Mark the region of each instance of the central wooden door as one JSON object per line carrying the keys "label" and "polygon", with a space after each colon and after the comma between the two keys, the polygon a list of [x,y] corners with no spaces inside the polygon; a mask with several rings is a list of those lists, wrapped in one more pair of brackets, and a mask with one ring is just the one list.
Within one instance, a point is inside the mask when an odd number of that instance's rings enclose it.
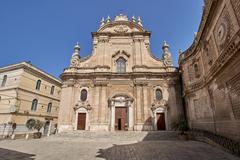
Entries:
{"label": "central wooden door", "polygon": [[115,110],[115,130],[127,130],[128,126],[127,115],[127,108],[125,107],[116,107]]}
{"label": "central wooden door", "polygon": [[78,119],[77,130],[85,130],[86,118],[86,113],[78,113]]}
{"label": "central wooden door", "polygon": [[157,113],[157,129],[160,130],[165,130],[166,129],[165,124],[165,117],[164,113]]}

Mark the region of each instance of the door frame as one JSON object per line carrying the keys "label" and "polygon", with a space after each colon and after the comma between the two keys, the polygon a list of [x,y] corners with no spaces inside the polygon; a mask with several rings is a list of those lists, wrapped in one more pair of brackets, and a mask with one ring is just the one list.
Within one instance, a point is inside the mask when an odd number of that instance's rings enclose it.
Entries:
{"label": "door frame", "polygon": [[[115,128],[115,131],[127,131],[129,127],[129,108],[127,106],[123,107],[125,106],[119,107],[120,106],[116,107],[115,108],[115,122],[114,126],[116,123],[116,109],[119,108],[124,108],[125,111],[126,109],[127,114],[126,112],[126,117],[125,117],[128,125],[126,126],[128,127],[120,130],[116,130]],[[124,125],[125,125],[125,124],[124,123]]]}
{"label": "door frame", "polygon": [[115,131],[115,108],[118,107],[126,107],[127,109],[127,116],[128,126],[127,130],[133,130],[134,122],[134,116],[133,103],[134,99],[124,94],[118,94],[116,95],[110,99],[109,100],[109,109],[110,113],[109,117],[110,119],[110,123],[109,130],[111,131]]}
{"label": "door frame", "polygon": [[158,121],[157,113],[164,113],[165,121],[165,130],[169,130],[169,128],[168,123],[169,125],[168,119],[167,108],[163,107],[159,107],[155,109],[154,112],[154,125],[153,123],[154,127],[154,130],[158,130],[157,125],[157,119]]}
{"label": "door frame", "polygon": [[[156,113],[157,118],[156,116],[157,120],[157,129],[158,131],[162,131],[166,130],[165,116],[165,113],[158,113],[160,112]],[[161,115],[162,116],[163,115],[164,116],[164,120],[163,118],[164,124],[164,129],[159,129],[158,126],[158,122]],[[162,123],[162,122],[161,121],[161,123]],[[160,116],[159,116],[159,115],[160,115]]]}
{"label": "door frame", "polygon": [[89,114],[87,109],[83,107],[81,107],[77,109],[75,115],[75,121],[74,130],[78,130],[78,114],[81,113],[85,113],[86,115],[85,126],[85,130],[89,130],[90,129]]}

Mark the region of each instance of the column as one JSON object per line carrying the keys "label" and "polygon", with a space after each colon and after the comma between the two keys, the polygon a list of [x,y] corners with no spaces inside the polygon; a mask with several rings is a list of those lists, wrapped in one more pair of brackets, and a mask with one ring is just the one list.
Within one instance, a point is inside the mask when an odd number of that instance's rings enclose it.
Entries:
{"label": "column", "polygon": [[106,93],[106,86],[102,86],[101,89],[101,116],[100,121],[101,123],[105,123],[106,121],[106,117],[107,113],[106,108],[107,104]]}
{"label": "column", "polygon": [[100,86],[96,86],[96,87],[98,90],[97,95],[99,96],[95,98],[98,99],[98,103],[95,103],[99,106],[97,106],[98,110],[98,118],[97,122],[100,123],[101,119],[100,121],[101,115],[101,110],[102,106],[100,105],[102,105],[101,100],[101,91],[102,87]]}
{"label": "column", "polygon": [[141,123],[141,87],[140,86],[136,86],[137,93],[135,94],[137,95],[136,98],[136,121],[137,123]]}
{"label": "column", "polygon": [[111,107],[110,105],[111,109],[111,126],[110,130],[113,131],[115,130],[115,108],[114,101],[111,101]]}
{"label": "column", "polygon": [[128,105],[129,119],[129,125],[128,130],[132,131],[133,130],[134,120],[133,107],[133,105],[131,101],[128,101]]}
{"label": "column", "polygon": [[148,119],[149,118],[148,111],[149,106],[148,105],[148,99],[149,95],[148,94],[148,90],[147,86],[144,86],[143,89],[143,106],[144,104],[143,108],[144,106],[143,113],[144,117],[143,117],[145,122],[145,124]]}

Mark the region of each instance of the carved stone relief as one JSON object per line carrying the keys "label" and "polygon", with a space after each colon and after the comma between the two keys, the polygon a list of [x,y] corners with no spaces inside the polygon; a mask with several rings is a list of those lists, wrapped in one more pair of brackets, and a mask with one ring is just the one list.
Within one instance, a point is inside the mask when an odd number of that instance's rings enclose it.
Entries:
{"label": "carved stone relief", "polygon": [[129,27],[125,25],[119,25],[115,27],[114,30],[115,32],[120,33],[126,33],[129,29]]}
{"label": "carved stone relief", "polygon": [[240,74],[234,77],[234,78],[227,82],[227,84],[229,92],[230,99],[231,103],[234,116],[236,119],[240,119]]}
{"label": "carved stone relief", "polygon": [[227,8],[225,7],[223,10],[222,14],[221,14],[220,18],[219,18],[214,30],[214,35],[219,52],[223,50],[222,49],[226,48],[226,46],[229,42],[234,33],[234,29],[229,12]]}
{"label": "carved stone relief", "polygon": [[232,4],[232,6],[236,15],[236,16],[238,19],[239,25],[240,23],[240,1],[238,0],[231,0]]}

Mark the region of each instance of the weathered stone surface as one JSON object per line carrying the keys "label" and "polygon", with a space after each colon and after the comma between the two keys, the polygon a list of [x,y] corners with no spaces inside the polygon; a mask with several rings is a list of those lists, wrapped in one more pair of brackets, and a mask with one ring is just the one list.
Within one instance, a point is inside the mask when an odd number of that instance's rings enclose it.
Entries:
{"label": "weathered stone surface", "polygon": [[0,159],[9,160],[27,159],[44,160],[46,159],[51,160],[93,160],[97,159],[118,160],[128,159],[137,160],[193,160],[191,159],[198,160],[238,160],[240,159],[228,153],[204,143],[193,141],[180,141],[176,139],[176,132],[97,132],[72,132],[70,133],[66,133],[37,140],[28,140],[0,141]]}
{"label": "weathered stone surface", "polygon": [[[182,71],[184,93],[188,118],[190,127],[209,131],[239,141],[240,139],[240,123],[239,119],[240,111],[240,89],[239,85],[240,79],[240,45],[239,6],[240,4],[238,0],[224,0],[220,1],[207,1],[199,31],[195,41],[189,49],[180,55],[179,63]],[[193,66],[197,64],[197,68],[202,68],[204,72],[199,72],[199,69],[194,70]],[[196,71],[201,74],[198,76],[193,76],[197,74]]]}

